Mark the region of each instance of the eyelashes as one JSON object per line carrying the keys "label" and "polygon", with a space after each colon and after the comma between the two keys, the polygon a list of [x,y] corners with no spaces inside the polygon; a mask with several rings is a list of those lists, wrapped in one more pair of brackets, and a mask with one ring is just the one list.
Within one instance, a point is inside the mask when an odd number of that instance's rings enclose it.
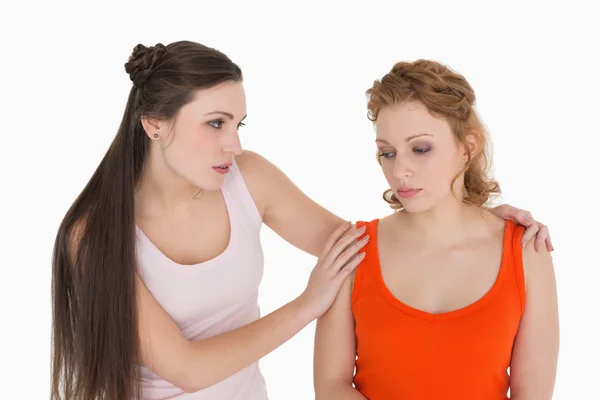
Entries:
{"label": "eyelashes", "polygon": [[429,147],[418,147],[413,149],[413,152],[422,154],[425,153],[429,152],[432,149]]}
{"label": "eyelashes", "polygon": [[[422,155],[429,152],[431,149],[431,147],[416,147],[412,149],[412,152],[417,154],[418,155]],[[393,158],[396,154],[396,152],[391,152],[379,151],[379,156],[388,159]]]}
{"label": "eyelashes", "polygon": [[[223,125],[226,122],[223,120],[212,120],[214,121],[209,121],[208,124],[212,127],[216,129],[221,129]],[[246,126],[246,124],[242,122],[240,122],[237,128],[239,129]]]}
{"label": "eyelashes", "polygon": [[208,124],[212,127],[216,129],[219,129],[223,126],[221,125],[225,122],[222,120],[216,120],[212,121],[209,121]]}

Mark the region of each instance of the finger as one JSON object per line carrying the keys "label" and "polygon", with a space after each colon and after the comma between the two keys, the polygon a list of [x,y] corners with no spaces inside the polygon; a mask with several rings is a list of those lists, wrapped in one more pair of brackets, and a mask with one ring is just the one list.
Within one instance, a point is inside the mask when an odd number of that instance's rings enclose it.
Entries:
{"label": "finger", "polygon": [[502,204],[491,209],[492,212],[497,216],[503,219],[514,219],[514,214],[515,216],[518,211],[518,209],[506,204]]}
{"label": "finger", "polygon": [[[358,242],[361,237],[362,236],[363,236],[366,230],[366,226],[363,225],[363,227],[357,229],[357,231],[360,229],[362,229],[362,234],[359,233],[359,235],[354,237],[357,237],[343,249],[340,251],[342,252],[346,250],[351,246]],[[350,235],[354,233],[350,231],[349,231],[344,235]]]}
{"label": "finger", "polygon": [[364,259],[366,255],[365,251],[357,254],[350,260],[345,264],[338,274],[339,279],[343,282],[360,264]]}
{"label": "finger", "polygon": [[325,261],[330,267],[340,255],[350,244],[361,236],[366,230],[366,226],[364,226],[359,229],[349,232],[343,236],[338,241],[333,247],[330,252]]}
{"label": "finger", "polygon": [[322,249],[321,257],[326,257],[327,255],[342,236],[345,233],[353,226],[351,222],[348,221],[340,226],[331,234],[326,243],[323,250]]}
{"label": "finger", "polygon": [[355,239],[350,243],[343,249],[342,248],[342,253],[355,244],[359,241],[358,237],[357,239]]}
{"label": "finger", "polygon": [[540,251],[549,234],[548,228],[544,225],[542,224],[538,224],[541,226],[539,231],[536,237],[535,247],[536,251]]}
{"label": "finger", "polygon": [[356,230],[350,230],[344,234],[332,248],[330,252],[323,261],[327,267],[331,267],[343,252],[350,248],[353,244],[358,243],[360,236],[363,236],[366,230],[366,225]]}
{"label": "finger", "polygon": [[550,252],[554,251],[554,248],[552,243],[551,238],[552,237],[548,236],[545,242],[547,248]]}
{"label": "finger", "polygon": [[527,227],[523,235],[521,243],[523,248],[527,245],[532,238],[536,235],[539,230],[539,226],[536,222]]}
{"label": "finger", "polygon": [[535,223],[535,221],[529,211],[522,210],[518,210],[515,216],[517,223],[523,226],[528,227]]}
{"label": "finger", "polygon": [[337,257],[335,261],[332,266],[335,272],[341,269],[354,257],[358,254],[358,253],[368,242],[370,238],[369,235],[366,235],[356,243],[347,249]]}
{"label": "finger", "polygon": [[509,220],[519,225],[526,226],[526,227],[530,225],[530,219],[533,223],[533,219],[529,217],[531,215],[528,211],[522,210],[507,204],[503,204],[490,209],[493,214],[505,220]]}

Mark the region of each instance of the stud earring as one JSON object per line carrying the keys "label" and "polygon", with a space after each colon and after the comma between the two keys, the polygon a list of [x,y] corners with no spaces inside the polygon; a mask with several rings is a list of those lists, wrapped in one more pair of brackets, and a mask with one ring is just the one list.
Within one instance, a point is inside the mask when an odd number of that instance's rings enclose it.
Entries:
{"label": "stud earring", "polygon": [[155,133],[154,136],[154,138],[158,138],[159,135]]}

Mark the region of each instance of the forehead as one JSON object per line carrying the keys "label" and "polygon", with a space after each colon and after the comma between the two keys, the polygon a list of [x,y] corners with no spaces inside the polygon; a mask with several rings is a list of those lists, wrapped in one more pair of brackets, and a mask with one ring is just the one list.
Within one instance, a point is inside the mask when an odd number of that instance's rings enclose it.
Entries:
{"label": "forehead", "polygon": [[433,135],[434,137],[451,135],[451,129],[448,123],[444,119],[432,116],[427,109],[421,102],[411,101],[391,106],[387,106],[381,109],[378,115],[375,123],[375,127],[377,138],[386,140],[391,142],[403,139],[417,134],[426,133]]}
{"label": "forehead", "polygon": [[243,118],[246,114],[246,102],[245,91],[242,82],[226,82],[212,87],[196,91],[192,100],[182,108],[181,113],[193,112],[195,114],[204,114],[216,111],[223,111],[232,114],[237,118]]}

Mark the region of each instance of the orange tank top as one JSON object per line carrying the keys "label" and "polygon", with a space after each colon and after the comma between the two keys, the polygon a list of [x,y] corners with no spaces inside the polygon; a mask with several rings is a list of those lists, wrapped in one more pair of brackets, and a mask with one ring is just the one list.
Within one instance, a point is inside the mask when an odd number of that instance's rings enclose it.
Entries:
{"label": "orange tank top", "polygon": [[508,373],[513,345],[525,304],[524,276],[520,240],[525,229],[507,220],[504,234],[502,260],[497,278],[491,289],[475,303],[459,310],[438,314],[431,314],[411,307],[399,301],[385,286],[381,272],[377,246],[377,232],[378,220],[357,223],[357,227],[368,226],[365,233],[371,236],[366,248],[366,257],[357,269],[352,294],[352,311],[354,316],[357,347],[356,371],[354,379],[355,388],[370,400],[421,400],[434,399],[438,400],[469,399],[485,400],[508,399],[509,379]]}

